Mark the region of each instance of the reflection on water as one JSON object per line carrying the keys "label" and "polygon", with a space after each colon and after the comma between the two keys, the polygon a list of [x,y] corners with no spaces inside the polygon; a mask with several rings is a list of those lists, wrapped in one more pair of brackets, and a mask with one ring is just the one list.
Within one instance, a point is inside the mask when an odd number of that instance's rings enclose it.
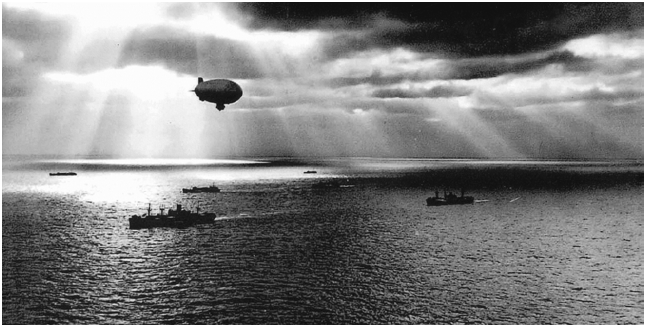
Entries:
{"label": "reflection on water", "polygon": [[41,163],[56,164],[66,164],[106,166],[138,166],[142,167],[157,166],[200,166],[223,165],[257,164],[266,164],[266,162],[251,160],[235,160],[213,159],[197,159],[169,158],[165,159],[153,158],[142,158],[140,159],[74,159],[52,160],[40,160]]}
{"label": "reflection on water", "polygon": [[[316,162],[257,166],[221,166],[139,169],[88,169],[80,164],[77,177],[51,177],[40,166],[17,170],[3,169],[3,324],[434,324],[453,323],[518,324],[643,324],[643,169],[611,166],[590,173],[585,164],[573,174],[558,169],[521,171],[537,175],[529,187],[517,188],[513,181],[497,181],[517,177],[505,168],[499,172],[488,166],[492,181],[479,178],[480,169],[447,170],[447,163],[435,163],[427,169],[378,170],[378,164],[360,162],[353,165]],[[127,216],[144,211],[148,204],[193,203],[220,216],[215,224],[184,229],[127,229]],[[475,178],[468,193],[489,202],[464,206],[426,207],[424,200],[434,191],[465,175]],[[312,183],[329,179],[351,179],[355,187],[323,191],[311,190]],[[180,188],[215,183],[223,190],[221,194],[181,194]],[[534,184],[547,176],[580,184]],[[314,166],[319,174],[311,176],[302,173]],[[217,179],[228,173],[239,179]]]}

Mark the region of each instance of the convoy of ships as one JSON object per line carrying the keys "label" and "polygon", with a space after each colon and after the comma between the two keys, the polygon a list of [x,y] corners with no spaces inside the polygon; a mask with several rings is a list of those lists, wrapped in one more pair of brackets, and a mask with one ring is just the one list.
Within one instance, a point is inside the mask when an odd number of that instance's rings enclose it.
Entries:
{"label": "convoy of ships", "polygon": [[[134,215],[129,218],[129,223],[130,229],[155,228],[160,227],[183,228],[201,224],[209,224],[215,222],[216,214],[207,212],[199,213],[200,208],[198,207],[195,212],[182,209],[182,205],[178,204],[176,209],[170,209],[164,214],[164,209],[160,208],[160,213],[152,214],[150,204],[146,214],[140,215]],[[439,192],[435,190],[435,196],[426,199],[427,206],[457,205],[472,204],[475,202],[474,197],[464,195],[464,190],[461,190],[461,196],[445,191],[443,197],[440,197]],[[327,182],[319,182],[312,185],[312,190],[346,188],[354,186],[352,185],[343,185],[335,181],[329,181]],[[193,187],[189,189],[185,188],[181,189],[183,193],[198,193],[221,192],[220,188],[214,185],[206,187]]]}
{"label": "convoy of ships", "polygon": [[[150,204],[147,213],[142,215],[134,215],[129,219],[130,229],[152,228],[159,227],[169,227],[182,228],[192,226],[198,224],[206,224],[214,222],[216,215],[213,213],[199,213],[199,207],[196,212],[183,210],[181,205],[178,204],[176,210],[170,209],[165,215],[163,209],[160,209],[160,213],[152,215]],[[444,191],[443,197],[440,197],[439,192],[435,190],[435,196],[426,199],[427,206],[459,205],[468,204],[473,204],[475,201],[473,196],[464,196],[464,190],[461,190],[461,195],[457,196],[451,192]],[[342,184],[337,181],[320,181],[312,185],[312,190],[321,190],[345,188],[354,187],[354,185],[346,184]],[[221,191],[219,187],[213,185],[205,187],[182,188],[182,193],[218,193]],[[57,172],[48,174],[51,176],[77,176],[76,172]],[[317,171],[306,171],[305,174],[313,174]]]}

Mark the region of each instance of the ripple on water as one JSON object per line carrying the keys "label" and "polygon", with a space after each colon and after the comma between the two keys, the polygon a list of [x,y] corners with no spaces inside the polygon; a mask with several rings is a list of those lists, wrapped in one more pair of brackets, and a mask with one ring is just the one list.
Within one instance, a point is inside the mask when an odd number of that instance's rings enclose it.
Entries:
{"label": "ripple on water", "polygon": [[[555,193],[529,191],[498,194],[487,203],[443,208],[424,207],[425,189],[370,186],[320,193],[291,189],[221,195],[209,208],[230,219],[217,220],[212,226],[178,229],[128,230],[124,219],[131,211],[85,201],[74,195],[31,194],[26,195],[3,194],[3,323],[38,324],[431,324],[454,323],[481,324],[643,324],[643,200],[629,191],[616,190],[616,198],[607,198],[605,190]],[[508,200],[523,196],[511,204]]]}

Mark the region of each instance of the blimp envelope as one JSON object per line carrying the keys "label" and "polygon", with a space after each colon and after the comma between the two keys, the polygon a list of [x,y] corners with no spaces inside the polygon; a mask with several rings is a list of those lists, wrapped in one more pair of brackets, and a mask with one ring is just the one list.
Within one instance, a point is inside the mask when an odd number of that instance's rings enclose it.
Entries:
{"label": "blimp envelope", "polygon": [[216,79],[205,81],[200,76],[198,79],[198,84],[194,91],[200,101],[206,101],[215,103],[218,110],[222,110],[225,108],[224,104],[230,104],[235,102],[241,98],[243,93],[241,87],[236,83],[230,80],[224,79]]}

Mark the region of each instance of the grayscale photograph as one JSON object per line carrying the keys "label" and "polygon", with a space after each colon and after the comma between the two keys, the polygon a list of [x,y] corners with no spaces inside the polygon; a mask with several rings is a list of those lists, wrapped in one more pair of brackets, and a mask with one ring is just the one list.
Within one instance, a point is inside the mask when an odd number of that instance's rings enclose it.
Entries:
{"label": "grayscale photograph", "polygon": [[148,2],[78,3],[13,1],[2,3],[2,325],[644,325],[644,4],[640,2],[445,3],[295,2]]}

